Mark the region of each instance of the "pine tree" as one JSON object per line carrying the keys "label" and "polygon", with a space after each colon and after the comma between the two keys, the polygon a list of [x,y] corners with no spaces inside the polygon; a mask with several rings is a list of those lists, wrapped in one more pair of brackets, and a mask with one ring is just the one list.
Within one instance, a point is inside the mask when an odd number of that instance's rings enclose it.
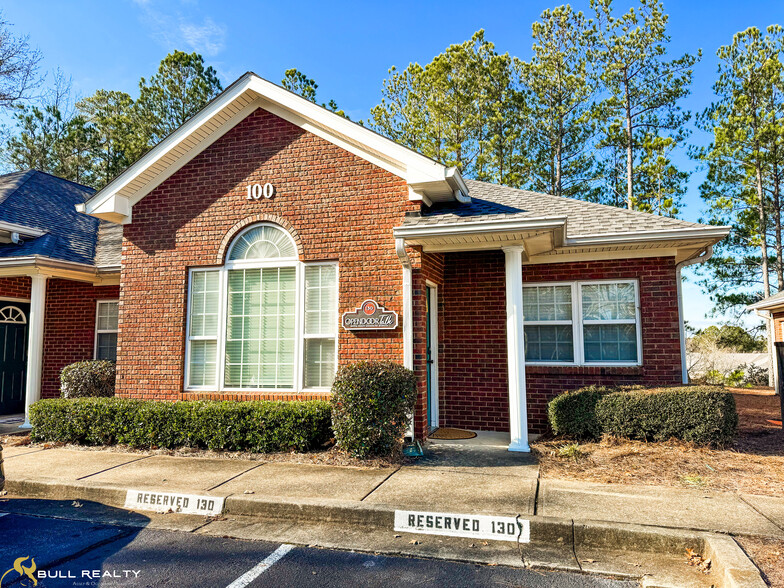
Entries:
{"label": "pine tree", "polygon": [[[668,138],[677,146],[685,140],[687,134],[684,126],[690,117],[690,112],[681,110],[679,102],[689,94],[692,77],[692,68],[701,56],[686,54],[677,59],[667,60],[667,44],[670,39],[666,32],[668,17],[664,12],[660,0],[640,0],[639,8],[632,8],[620,17],[613,16],[612,0],[590,0],[596,15],[593,60],[601,72],[601,79],[608,97],[603,104],[605,133],[601,145],[611,149],[624,149],[626,155],[625,188],[627,208],[646,209],[642,199],[644,195],[637,190],[637,175],[646,171],[634,168],[640,161],[644,143],[656,137]],[[644,183],[655,183],[655,179],[643,179]],[[611,194],[609,198],[613,201],[617,195]]]}

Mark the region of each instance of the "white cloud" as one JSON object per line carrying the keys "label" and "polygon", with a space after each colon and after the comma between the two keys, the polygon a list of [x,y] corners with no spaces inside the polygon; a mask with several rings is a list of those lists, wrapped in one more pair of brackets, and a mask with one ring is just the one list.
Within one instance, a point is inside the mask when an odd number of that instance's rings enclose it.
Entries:
{"label": "white cloud", "polygon": [[178,10],[158,8],[153,0],[132,0],[141,11],[140,20],[147,28],[150,36],[167,50],[178,49],[189,49],[210,57],[218,55],[225,47],[225,41],[227,30],[225,24],[217,23],[210,17],[196,18],[191,14],[184,14]]}
{"label": "white cloud", "polygon": [[180,22],[179,29],[183,40],[194,50],[209,56],[214,56],[221,52],[225,47],[226,27],[216,23],[209,17],[204,19],[202,26],[189,22]]}

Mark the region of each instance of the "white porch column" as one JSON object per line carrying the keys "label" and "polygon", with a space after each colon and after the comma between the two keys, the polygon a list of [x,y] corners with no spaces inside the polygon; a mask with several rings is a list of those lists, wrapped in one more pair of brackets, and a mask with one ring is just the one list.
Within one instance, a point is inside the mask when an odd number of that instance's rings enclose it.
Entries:
{"label": "white porch column", "polygon": [[47,277],[35,274],[31,279],[30,310],[28,324],[28,344],[26,374],[25,421],[19,428],[27,429],[31,428],[29,419],[30,405],[40,399],[41,393],[43,342],[45,307],[45,301]]}
{"label": "white porch column", "polygon": [[508,451],[529,452],[526,395],[524,340],[523,302],[522,258],[523,246],[510,246],[503,248],[505,256],[506,300],[506,322],[507,332],[510,440]]}

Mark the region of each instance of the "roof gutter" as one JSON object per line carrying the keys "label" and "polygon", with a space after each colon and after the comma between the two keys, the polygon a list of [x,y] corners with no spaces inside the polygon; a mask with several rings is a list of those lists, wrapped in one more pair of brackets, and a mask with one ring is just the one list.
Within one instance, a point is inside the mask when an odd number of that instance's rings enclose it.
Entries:
{"label": "roof gutter", "polygon": [[427,237],[435,237],[453,235],[482,234],[487,233],[508,232],[524,230],[551,229],[564,228],[565,233],[566,217],[541,217],[519,220],[509,220],[481,221],[428,225],[401,226],[393,228],[394,237],[411,239]]}
{"label": "roof gutter", "polygon": [[13,275],[31,276],[36,275],[45,275],[51,277],[62,277],[66,279],[74,279],[78,277],[85,281],[94,283],[102,281],[105,277],[119,274],[120,266],[105,266],[98,268],[92,265],[75,262],[54,259],[38,255],[31,256],[0,258],[0,274],[5,269],[19,269]]}

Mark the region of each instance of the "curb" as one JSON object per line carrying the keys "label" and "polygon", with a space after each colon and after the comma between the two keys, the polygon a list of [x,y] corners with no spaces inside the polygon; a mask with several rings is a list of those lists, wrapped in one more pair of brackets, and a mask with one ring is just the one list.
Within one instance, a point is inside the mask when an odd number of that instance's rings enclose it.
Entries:
{"label": "curb", "polygon": [[[531,537],[530,547],[561,548],[573,551],[588,550],[665,554],[672,556],[683,556],[687,548],[693,549],[712,561],[714,570],[721,581],[719,586],[730,588],[767,588],[758,569],[731,536],[712,533],[633,524],[602,521],[566,519],[533,515],[522,515],[530,521]],[[254,517],[284,521],[288,523],[329,523],[391,530],[394,526],[395,505],[369,504],[336,500],[298,500],[254,498],[244,495],[227,495],[225,499],[223,514]],[[8,495],[24,498],[44,498],[56,500],[86,500],[124,509],[126,490],[115,487],[30,480],[6,480],[5,489]],[[674,584],[651,582],[644,579],[642,585],[648,588],[678,586]],[[593,573],[616,574],[612,570],[595,569],[587,570]],[[515,517],[517,513],[475,513],[470,514],[486,514]]]}

